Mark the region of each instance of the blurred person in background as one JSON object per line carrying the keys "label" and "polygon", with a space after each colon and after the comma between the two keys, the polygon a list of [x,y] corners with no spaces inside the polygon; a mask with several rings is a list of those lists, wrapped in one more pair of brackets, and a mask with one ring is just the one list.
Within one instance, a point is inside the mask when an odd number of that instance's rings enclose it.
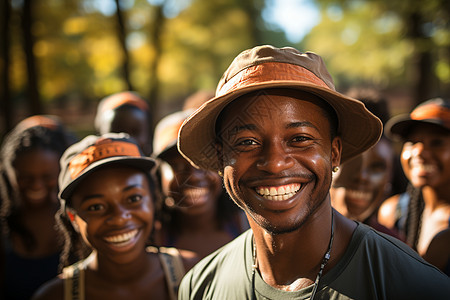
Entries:
{"label": "blurred person in background", "polygon": [[200,257],[204,257],[233,239],[249,228],[248,221],[240,209],[231,201],[222,185],[221,177],[215,172],[195,168],[179,153],[176,145],[179,127],[193,110],[185,110],[170,114],[161,120],[155,128],[154,143],[154,155],[161,160],[159,172],[163,195],[161,229],[159,236],[160,243],[165,246],[171,246],[196,252]]}
{"label": "blurred person in background", "polygon": [[155,216],[155,203],[159,194],[153,171],[155,164],[154,160],[145,156],[137,144],[127,133],[110,133],[100,136],[89,135],[81,141],[68,148],[61,158],[61,171],[59,177],[60,192],[59,197],[61,204],[57,216],[58,224],[65,237],[64,250],[61,256],[61,274],[41,287],[32,299],[176,299],[178,286],[184,273],[197,261],[194,254],[172,248],[159,248],[150,246]]}
{"label": "blurred person in background", "polygon": [[58,188],[57,181],[59,170],[59,160],[65,149],[76,141],[76,137],[65,129],[58,118],[54,116],[36,115],[23,120],[5,137],[1,150],[1,172],[0,181],[1,203],[0,215],[2,234],[2,245],[0,261],[2,261],[2,276],[3,280],[0,284],[0,299],[29,299],[34,291],[43,283],[56,275],[61,248],[61,244],[55,229],[55,214],[59,207],[57,196]]}
{"label": "blurred person in background", "polygon": [[403,148],[401,154],[401,159],[403,170],[409,181],[409,185],[404,193],[394,195],[383,203],[379,211],[379,220],[382,225],[392,229],[396,229],[404,236],[407,243],[421,255],[425,255],[432,239],[440,232],[449,227],[450,211],[450,103],[448,99],[436,98],[424,102],[413,109],[410,114],[393,117],[386,125],[386,133],[395,138],[400,138],[403,142]]}
{"label": "blurred person in background", "polygon": [[[376,145],[370,149],[350,160],[342,164],[338,172],[334,173],[331,191],[331,199],[333,207],[347,217],[364,223],[379,231],[398,238],[396,232],[387,228],[379,223],[377,219],[378,210],[382,202],[391,195],[392,189],[392,183],[395,177],[394,170],[394,162],[395,156],[393,147],[390,140],[383,135]],[[379,117],[384,126],[390,116],[386,99],[373,89],[352,89],[347,93],[351,98],[359,99],[365,104],[366,108],[378,117]]]}
{"label": "blurred person in background", "polygon": [[102,134],[113,132],[118,133],[122,132],[127,133],[135,139],[145,154],[148,156],[152,153],[152,135],[153,117],[150,111],[149,106],[146,100],[135,92],[129,91],[123,91],[108,96],[99,101],[94,123],[97,133]]}

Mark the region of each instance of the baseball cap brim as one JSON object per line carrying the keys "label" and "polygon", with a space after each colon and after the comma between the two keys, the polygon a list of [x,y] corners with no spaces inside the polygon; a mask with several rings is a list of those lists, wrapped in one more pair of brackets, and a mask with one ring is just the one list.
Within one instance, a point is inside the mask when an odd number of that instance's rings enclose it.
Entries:
{"label": "baseball cap brim", "polygon": [[401,140],[406,138],[411,131],[411,128],[419,125],[428,124],[432,124],[446,129],[446,128],[442,120],[438,119],[429,119],[415,120],[411,118],[409,114],[405,114],[401,115],[395,116],[388,121],[385,126],[385,133],[390,139],[395,140]]}
{"label": "baseball cap brim", "polygon": [[106,158],[95,162],[91,164],[87,167],[72,181],[63,189],[59,193],[59,198],[64,200],[68,200],[77,186],[88,176],[97,170],[104,167],[108,166],[117,165],[121,165],[135,168],[140,170],[144,172],[150,172],[156,166],[156,162],[154,159],[146,157],[120,156],[113,156],[115,157]]}
{"label": "baseball cap brim", "polygon": [[346,96],[328,88],[312,83],[287,80],[277,80],[251,84],[214,98],[204,104],[187,119],[180,128],[178,140],[178,149],[187,160],[196,167],[217,171],[221,169],[215,147],[216,137],[215,127],[218,115],[232,101],[241,96],[257,90],[273,88],[283,88],[294,89],[310,93],[319,97],[328,103],[336,112],[338,119],[338,133],[341,137],[343,144],[342,149],[341,162],[344,162],[350,158],[363,152],[375,144],[382,135],[382,124],[380,120],[365,108],[364,104],[360,101]]}

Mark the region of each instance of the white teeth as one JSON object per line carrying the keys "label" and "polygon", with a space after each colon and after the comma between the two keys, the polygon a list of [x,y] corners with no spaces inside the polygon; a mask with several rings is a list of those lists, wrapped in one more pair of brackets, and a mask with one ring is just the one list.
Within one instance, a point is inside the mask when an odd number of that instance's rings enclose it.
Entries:
{"label": "white teeth", "polygon": [[190,189],[185,189],[183,192],[185,195],[190,197],[195,198],[202,197],[208,194],[209,191],[208,188],[194,188]]}
{"label": "white teeth", "polygon": [[47,196],[47,190],[43,189],[42,189],[38,191],[27,190],[25,194],[26,197],[33,200],[39,200]]}
{"label": "white teeth", "polygon": [[138,230],[136,229],[126,233],[115,236],[105,237],[104,240],[110,243],[122,243],[127,242],[133,238],[134,237],[135,237],[138,232]]}
{"label": "white teeth", "polygon": [[367,202],[371,200],[371,193],[367,192],[360,191],[354,190],[348,190],[345,192],[349,194],[347,195],[352,198],[359,199]]}
{"label": "white teeth", "polygon": [[300,184],[289,184],[291,185],[287,185],[276,187],[258,187],[256,190],[258,194],[269,200],[278,201],[286,200],[294,196],[297,191],[300,190],[301,186]]}
{"label": "white teeth", "polygon": [[277,194],[277,192],[276,188],[272,187],[270,189],[270,195],[273,196]]}

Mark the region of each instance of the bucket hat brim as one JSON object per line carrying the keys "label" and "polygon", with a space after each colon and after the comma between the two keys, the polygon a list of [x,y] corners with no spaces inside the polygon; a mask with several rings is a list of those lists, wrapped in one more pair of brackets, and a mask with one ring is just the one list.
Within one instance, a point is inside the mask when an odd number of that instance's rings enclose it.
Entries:
{"label": "bucket hat brim", "polygon": [[273,88],[283,88],[299,90],[310,93],[319,97],[325,101],[335,110],[338,120],[338,134],[342,139],[342,146],[341,163],[367,150],[378,141],[382,133],[382,122],[367,109],[362,102],[325,87],[312,83],[287,80],[276,80],[251,84],[214,98],[205,103],[188,118],[180,128],[178,140],[178,148],[180,152],[195,167],[217,171],[221,169],[215,146],[216,141],[216,122],[219,115],[224,108],[235,99],[254,91]]}

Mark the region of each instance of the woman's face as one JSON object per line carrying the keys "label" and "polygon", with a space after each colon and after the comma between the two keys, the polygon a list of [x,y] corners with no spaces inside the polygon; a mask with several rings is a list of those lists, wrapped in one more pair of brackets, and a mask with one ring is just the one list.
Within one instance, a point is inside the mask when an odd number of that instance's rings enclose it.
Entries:
{"label": "woman's face", "polygon": [[208,210],[214,209],[218,198],[222,190],[222,182],[220,176],[216,173],[209,171],[202,170],[194,168],[188,161],[181,156],[175,147],[165,153],[163,158],[165,162],[161,166],[161,179],[163,194],[174,202],[170,203],[186,213],[193,214],[200,214]]}
{"label": "woman's face", "polygon": [[82,181],[77,187],[71,199],[71,208],[75,213],[74,225],[79,231],[85,242],[98,252],[99,256],[103,255],[118,263],[124,263],[132,261],[144,253],[146,244],[153,228],[154,210],[152,195],[147,176],[142,171],[129,167],[115,166],[113,167],[105,167],[94,172]]}
{"label": "woman's face", "polygon": [[428,186],[435,188],[447,189],[450,185],[450,133],[441,127],[431,124],[420,124],[422,125],[413,127],[403,146],[401,157],[402,166],[406,176],[415,187],[421,187]]}
{"label": "woman's face", "polygon": [[15,158],[14,165],[19,193],[24,205],[28,207],[38,207],[57,203],[57,184],[60,167],[59,166],[59,160],[60,156],[54,151],[47,149],[42,149],[36,148],[20,154]]}
{"label": "woman's face", "polygon": [[349,217],[354,218],[362,222],[373,213],[387,196],[389,184],[391,179],[393,164],[393,150],[389,142],[384,139],[382,139],[372,148],[351,160],[341,165],[339,172],[335,174],[333,181],[332,197],[333,203],[338,210]]}

